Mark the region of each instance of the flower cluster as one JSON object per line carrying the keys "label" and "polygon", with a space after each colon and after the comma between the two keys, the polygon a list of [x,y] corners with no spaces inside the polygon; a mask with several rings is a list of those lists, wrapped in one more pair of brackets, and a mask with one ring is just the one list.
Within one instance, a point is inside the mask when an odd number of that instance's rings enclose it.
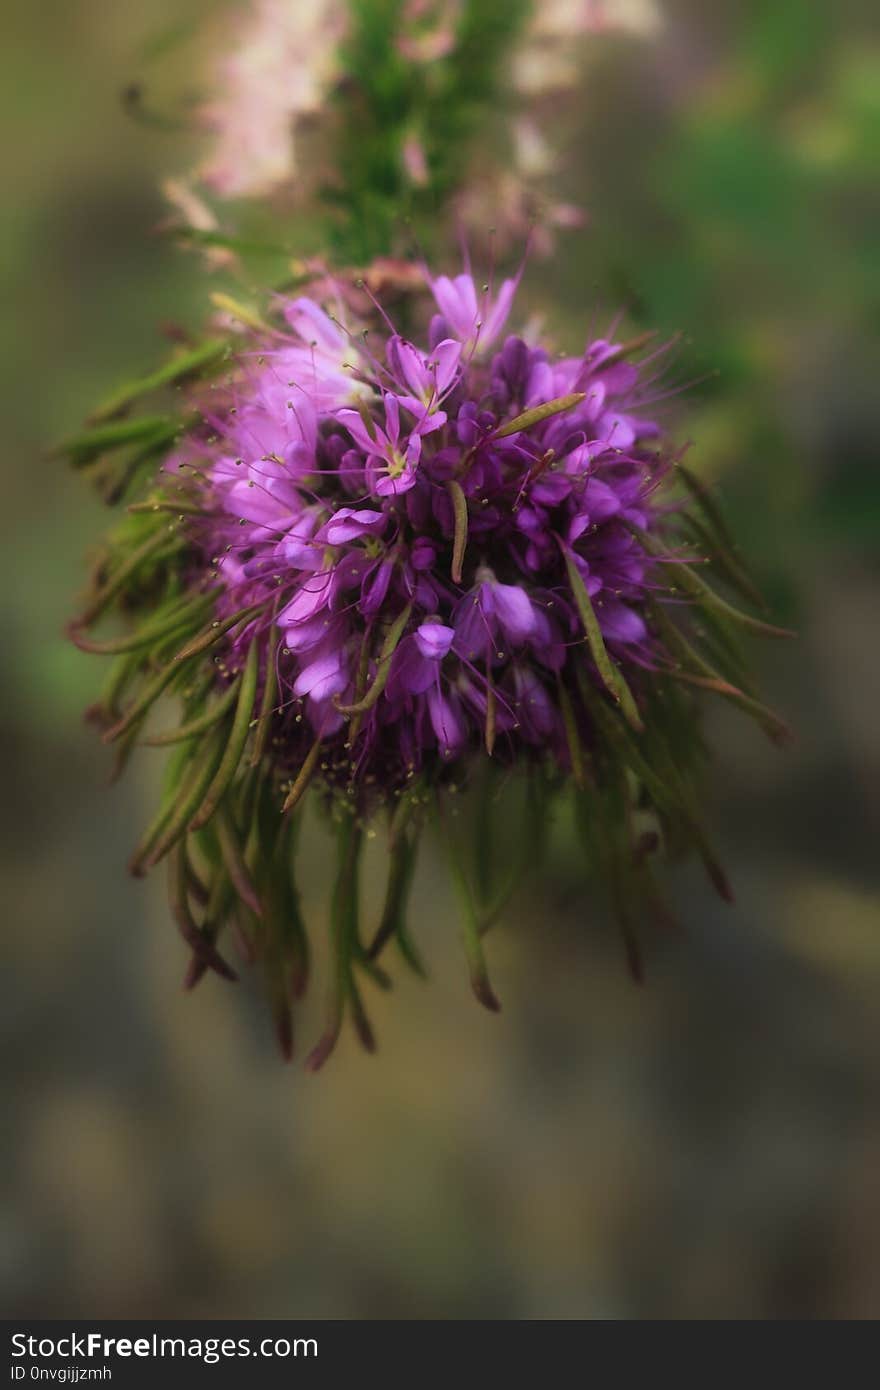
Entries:
{"label": "flower cluster", "polygon": [[[279,630],[278,679],[292,721],[305,716],[303,736],[345,749],[344,777],[378,795],[395,793],[413,775],[479,747],[505,760],[550,750],[562,769],[571,766],[557,688],[570,648],[584,637],[581,610],[587,603],[595,614],[596,641],[607,646],[606,679],[616,697],[623,680],[617,664],[637,668],[652,663],[652,646],[643,612],[647,594],[645,552],[634,532],[654,524],[654,494],[667,466],[649,447],[659,430],[640,404],[639,370],[622,358],[622,345],[594,340],[580,357],[555,359],[514,336],[500,343],[515,284],[507,280],[494,299],[465,275],[431,282],[438,313],[421,348],[392,331],[380,352],[356,325],[344,325],[306,298],[284,303],[282,311],[290,332],[263,343],[233,388],[227,412],[211,416],[212,443],[190,439],[178,459],[204,476],[220,513],[201,537],[205,552],[216,556],[229,612],[259,603]],[[245,623],[235,641],[244,650],[253,637]],[[356,739],[347,725],[359,715]]]}
{"label": "flower cluster", "polygon": [[[282,1043],[290,1047],[289,999],[304,982],[308,950],[291,877],[297,808],[310,787],[340,829],[340,863],[334,898],[335,989],[330,1019],[311,1063],[324,1061],[349,1010],[363,1041],[373,1043],[357,984],[357,968],[371,969],[390,935],[411,956],[403,912],[419,828],[429,813],[444,821],[447,797],[495,768],[525,776],[537,797],[572,793],[591,864],[610,884],[636,969],[629,902],[635,888],[651,899],[650,860],[657,847],[695,846],[722,894],[729,892],[696,813],[692,778],[698,756],[693,692],[706,687],[744,707],[778,737],[780,722],[758,702],[741,665],[737,629],[769,629],[716,594],[700,572],[707,559],[726,582],[750,591],[709,496],[667,445],[654,412],[664,354],[641,339],[595,338],[577,356],[560,356],[507,330],[518,282],[480,287],[469,274],[426,279],[433,307],[424,336],[411,341],[376,306],[368,321],[356,321],[351,304],[370,300],[340,284],[335,304],[278,297],[265,321],[253,318],[232,359],[213,342],[169,366],[161,381],[212,372],[195,387],[182,435],[170,450],[166,421],[118,419],[138,388],[113,400],[94,431],[70,445],[75,462],[88,462],[125,442],[137,448],[122,477],[165,454],[159,485],[132,513],[96,576],[95,591],[74,635],[82,646],[118,657],[98,716],[125,753],[140,739],[159,695],[172,691],[185,701],[182,725],[145,741],[176,744],[166,801],[133,858],[136,872],[169,857],[173,910],[194,953],[191,980],[208,968],[231,973],[215,942],[226,921],[234,921],[245,953],[263,956]],[[390,839],[388,902],[372,945],[363,944],[357,921],[356,867],[362,830],[387,815]],[[474,874],[453,855],[465,902],[464,941],[476,996],[495,1008],[481,941],[500,899],[473,897]],[[115,603],[143,619],[132,633],[98,643],[84,631]]]}

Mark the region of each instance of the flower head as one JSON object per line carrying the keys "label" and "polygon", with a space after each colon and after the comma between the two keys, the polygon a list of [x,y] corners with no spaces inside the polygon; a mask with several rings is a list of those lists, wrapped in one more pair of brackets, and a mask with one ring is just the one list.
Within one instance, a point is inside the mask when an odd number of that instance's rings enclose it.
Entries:
{"label": "flower head", "polygon": [[[646,876],[649,843],[632,829],[648,812],[658,826],[651,842],[693,843],[722,892],[727,888],[695,813],[690,779],[698,754],[692,694],[702,686],[746,707],[777,735],[781,725],[742,685],[734,629],[765,626],[718,597],[701,574],[707,557],[732,583],[745,583],[703,491],[669,446],[654,411],[658,353],[641,356],[647,339],[596,338],[569,357],[505,331],[517,286],[507,279],[496,292],[461,274],[427,279],[435,310],[425,338],[407,339],[386,320],[355,322],[341,294],[330,312],[308,298],[277,302],[274,323],[241,347],[224,375],[192,396],[200,412],[165,458],[161,486],[132,516],[138,549],[127,531],[75,635],[82,645],[118,651],[125,667],[103,712],[112,736],[128,747],[161,692],[176,688],[185,699],[184,726],[161,741],[179,741],[180,758],[165,810],[134,857],[137,870],[170,856],[175,913],[194,952],[193,971],[225,968],[213,943],[232,912],[252,949],[268,953],[272,999],[283,1040],[289,1038],[289,996],[302,983],[305,947],[288,873],[297,807],[311,786],[340,828],[340,875],[334,900],[338,993],[313,1065],[324,1060],[348,1012],[368,1046],[372,1038],[357,988],[355,964],[369,965],[391,933],[406,943],[403,906],[420,821],[432,810],[445,822],[448,796],[493,769],[526,775],[534,800],[568,790],[597,870],[632,887]],[[390,825],[389,903],[371,949],[358,940],[355,881],[362,828],[384,814]],[[126,593],[129,610],[147,609],[141,628],[116,647],[87,639],[85,627]],[[481,941],[491,904],[470,902],[464,938],[475,992],[493,1008]],[[117,700],[139,674],[146,684],[126,709]],[[677,484],[697,498],[693,517]]]}

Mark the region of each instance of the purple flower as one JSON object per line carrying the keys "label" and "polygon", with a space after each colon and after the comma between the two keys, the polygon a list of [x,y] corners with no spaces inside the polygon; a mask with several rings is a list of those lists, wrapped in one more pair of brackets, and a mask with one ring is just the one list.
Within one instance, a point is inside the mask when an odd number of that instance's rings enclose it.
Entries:
{"label": "purple flower", "polygon": [[342,409],[337,412],[337,419],[346,427],[365,458],[365,471],[370,491],[377,497],[397,496],[409,490],[416,483],[416,467],[421,456],[422,438],[418,427],[407,434],[401,431],[398,399],[387,392],[384,397],[384,427],[374,421],[367,422],[357,411]]}
{"label": "purple flower", "polygon": [[[82,627],[119,597],[149,619],[134,643],[97,648],[121,652],[113,696],[142,675],[142,689],[109,734],[138,736],[148,706],[170,684],[185,700],[179,784],[135,860],[137,871],[171,851],[176,919],[202,968],[228,970],[214,945],[224,915],[214,906],[233,899],[268,963],[279,1030],[289,1043],[288,999],[301,987],[306,961],[294,892],[284,877],[292,813],[313,782],[340,837],[340,869],[334,890],[333,970],[337,993],[314,1066],[326,1057],[347,1009],[368,1041],[369,1031],[354,975],[367,958],[353,898],[361,830],[381,807],[388,813],[393,835],[389,896],[379,935],[398,921],[417,833],[429,803],[443,807],[483,762],[527,771],[535,797],[520,858],[529,861],[537,811],[560,788],[570,789],[588,857],[606,866],[616,885],[645,881],[645,821],[673,846],[690,842],[701,855],[719,891],[728,891],[700,826],[695,827],[690,775],[701,749],[694,731],[693,687],[710,689],[756,712],[775,738],[783,726],[735,683],[740,678],[727,627],[759,623],[718,602],[692,560],[703,559],[712,513],[697,525],[701,554],[686,550],[681,497],[665,489],[675,461],[646,403],[656,396],[656,365],[648,382],[632,346],[599,337],[575,357],[511,336],[492,350],[512,309],[516,280],[479,293],[470,274],[429,281],[439,314],[413,342],[378,318],[368,340],[339,304],[330,312],[307,297],[275,303],[283,326],[249,340],[230,373],[193,401],[203,422],[189,427],[165,464],[160,493],[128,518],[142,551],[114,556]],[[470,907],[464,937],[477,996],[493,1008],[480,939],[493,911],[488,875],[476,874],[488,896]],[[718,547],[715,564],[739,578],[734,560]]]}
{"label": "purple flower", "polygon": [[[367,702],[356,722],[352,764],[366,799],[394,791],[403,778],[484,746],[506,760],[542,743],[567,767],[559,704],[559,681],[569,687],[574,714],[589,742],[591,721],[572,672],[576,662],[599,690],[609,671],[584,626],[584,603],[592,604],[595,628],[618,662],[630,663],[634,681],[658,659],[645,604],[651,595],[645,553],[631,528],[651,531],[661,516],[653,500],[668,465],[654,447],[658,427],[641,409],[640,371],[615,342],[597,338],[579,357],[562,357],[510,335],[493,356],[488,352],[510,314],[517,281],[507,279],[494,296],[463,274],[429,280],[438,311],[427,346],[389,330],[382,355],[338,303],[330,313],[308,297],[280,303],[288,329],[244,359],[229,407],[212,401],[211,440],[194,438],[191,447],[218,507],[205,525],[204,552],[223,555],[220,571],[228,586],[220,609],[264,597],[281,637],[279,672],[296,742],[300,706],[310,727],[327,739],[345,740],[344,706]],[[501,428],[513,417],[564,396],[569,404],[514,432]]]}
{"label": "purple flower", "polygon": [[480,570],[477,576],[477,587],[458,605],[454,618],[457,650],[470,660],[482,659],[494,663],[505,659],[510,649],[522,646],[536,630],[536,620],[532,603],[522,586],[499,583],[489,570]]}
{"label": "purple flower", "polygon": [[388,344],[388,360],[399,387],[397,397],[399,404],[419,419],[419,433],[424,435],[443,426],[448,418],[440,408],[441,401],[455,383],[462,349],[460,343],[450,338],[438,343],[428,357],[422,354],[410,343],[399,337],[393,337]]}
{"label": "purple flower", "polygon": [[395,655],[395,665],[390,684],[390,694],[422,695],[434,687],[439,679],[442,662],[450,650],[455,634],[454,629],[437,622],[424,622],[408,637],[403,640]]}
{"label": "purple flower", "polygon": [[495,341],[509,316],[518,283],[516,279],[505,279],[496,297],[492,298],[487,289],[480,300],[473,278],[467,274],[461,274],[452,279],[443,275],[429,282],[440,314],[432,325],[432,341],[447,336],[457,339],[464,350],[473,350],[478,343],[481,350],[487,350]]}
{"label": "purple flower", "polygon": [[355,509],[343,507],[339,509],[317,534],[316,541],[325,543],[332,546],[338,546],[369,535],[379,535],[387,527],[389,518],[386,513],[367,508]]}

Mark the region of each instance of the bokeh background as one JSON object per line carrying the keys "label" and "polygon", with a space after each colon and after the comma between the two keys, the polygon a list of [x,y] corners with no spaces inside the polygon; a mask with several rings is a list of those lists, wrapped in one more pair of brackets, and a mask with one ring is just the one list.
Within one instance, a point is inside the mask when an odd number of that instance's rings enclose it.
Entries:
{"label": "bokeh background", "polygon": [[[124,783],[108,791],[109,756],[81,719],[101,672],[63,640],[88,551],[106,522],[99,503],[46,451],[109,386],[160,356],[162,321],[198,322],[209,283],[196,261],[153,234],[163,212],[156,181],[194,157],[186,138],[127,120],[118,99],[151,35],[211,10],[205,0],[154,0],[130,6],[91,0],[4,5],[0,62],[4,205],[0,228],[3,379],[2,634],[3,1178],[0,1278],[7,1317],[870,1318],[880,1315],[880,646],[880,474],[876,460],[880,259],[877,254],[880,45],[868,2],[665,0],[666,28],[651,44],[611,37],[596,42],[582,88],[564,117],[565,194],[589,207],[590,224],[526,277],[559,340],[577,342],[596,305],[628,304],[636,319],[689,333],[692,362],[720,370],[687,403],[694,461],[717,486],[777,617],[799,628],[797,642],[755,650],[766,690],[797,731],[790,749],[775,751],[746,720],[710,711],[718,764],[709,811],[738,893],[733,909],[716,902],[694,869],[671,875],[683,930],[648,941],[648,986],[630,985],[614,931],[583,891],[563,846],[550,893],[521,897],[490,944],[504,1014],[495,1019],[472,1005],[455,943],[455,905],[440,862],[427,853],[417,881],[416,931],[433,968],[431,986],[401,976],[392,998],[373,1001],[382,1052],[367,1060],[348,1038],[319,1078],[278,1062],[256,989],[207,980],[191,998],[180,991],[185,954],[165,915],[161,882],[130,883],[123,864],[151,803],[157,772],[147,754]],[[322,844],[316,836],[306,906],[322,914]],[[320,990],[299,1036],[314,1035]]]}

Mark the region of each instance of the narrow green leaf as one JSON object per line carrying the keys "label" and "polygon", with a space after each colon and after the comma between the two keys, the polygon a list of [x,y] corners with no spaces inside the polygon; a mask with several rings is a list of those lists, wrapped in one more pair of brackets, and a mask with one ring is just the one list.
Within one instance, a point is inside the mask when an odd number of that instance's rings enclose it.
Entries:
{"label": "narrow green leaf", "polygon": [[96,592],[85,610],[76,621],[77,626],[90,627],[125,587],[128,581],[148,558],[161,558],[156,554],[168,545],[168,557],[182,547],[178,539],[169,535],[168,529],[162,527],[151,535],[125,559],[111,575],[107,582]]}
{"label": "narrow green leaf", "polygon": [[499,1013],[501,1005],[491,985],[482,940],[479,914],[461,854],[448,823],[444,808],[439,809],[439,819],[447,852],[449,867],[460,905],[460,934],[468,967],[472,991],[479,1002],[490,1011]]}
{"label": "narrow green leaf", "polygon": [[[147,465],[151,465],[172,446],[182,433],[183,427],[182,422],[169,422],[166,426],[148,437],[141,447],[135,450],[123,461],[114,464],[113,471],[109,471],[97,480],[100,494],[107,506],[115,506],[138,484]],[[99,463],[94,466],[99,470],[105,467]]]}
{"label": "narrow green leaf", "polygon": [[[273,882],[277,883],[278,896],[276,929],[288,969],[290,992],[294,999],[302,997],[308,981],[310,952],[295,874],[295,862],[299,824],[298,817],[291,816],[281,820],[273,858]],[[273,800],[270,807],[273,819],[277,819]]]}
{"label": "narrow green leaf", "polygon": [[606,649],[597,617],[587,590],[576,564],[573,554],[567,547],[563,551],[570,586],[584,629],[591,655],[604,685],[613,698],[620,706],[628,722],[637,730],[641,730],[643,726],[634,698],[625,679],[620,671],[612,662]]}
{"label": "narrow green leaf", "polygon": [[231,251],[238,255],[262,255],[276,257],[290,255],[290,248],[279,244],[255,239],[249,239],[228,235],[221,232],[180,225],[172,228],[174,238],[201,246]]}
{"label": "narrow green leaf", "polygon": [[685,800],[674,786],[667,785],[648,762],[626,729],[617,719],[584,671],[579,682],[582,696],[592,718],[605,740],[623,756],[632,770],[643,783],[654,801],[660,806],[667,807],[680,812],[685,808]]}
{"label": "narrow green leaf", "polygon": [[383,909],[378,928],[367,950],[368,958],[375,960],[391,937],[397,934],[401,922],[405,916],[408,897],[415,865],[415,853],[416,841],[403,834],[393,846],[389,847],[388,875]]}
{"label": "narrow green leaf", "polygon": [[278,690],[277,673],[277,657],[278,631],[273,627],[268,635],[266,647],[266,658],[263,690],[259,714],[256,723],[254,741],[250,761],[252,766],[257,766],[263,757],[271,728],[275,702]]}
{"label": "narrow green leaf", "polygon": [[67,456],[72,465],[78,468],[86,465],[104,453],[132,443],[141,443],[151,437],[155,438],[171,429],[175,434],[177,426],[165,416],[145,416],[134,419],[100,425],[76,435],[56,446],[52,451],[53,456]]}
{"label": "narrow green leaf", "polygon": [[203,827],[213,815],[232,782],[243,756],[249,733],[256,692],[259,669],[259,643],[255,639],[251,644],[243,671],[236,710],[220,766],[201,806],[190,823],[190,829],[197,830]]}
{"label": "narrow green leaf", "polygon": [[759,608],[765,608],[764,599],[754,583],[732,551],[725,544],[700,518],[693,514],[684,514],[684,522],[704,549],[723,579],[747,601]]}
{"label": "narrow green leaf", "polygon": [[262,334],[269,334],[273,331],[254,307],[241,302],[224,292],[213,292],[210,297],[215,307],[228,314],[234,319]]}
{"label": "narrow green leaf", "polygon": [[735,541],[728,527],[723,513],[717,504],[708,486],[685,464],[678,462],[675,467],[675,472],[680,477],[689,493],[699,505],[714,531],[729,551],[735,550]]}
{"label": "narrow green leaf", "polygon": [[119,414],[139,398],[168,385],[179,382],[221,361],[228,353],[228,343],[224,340],[213,339],[203,342],[193,349],[180,353],[148,375],[123,385],[91,415],[91,420],[96,424],[110,420]]}
{"label": "narrow green leaf", "polygon": [[358,936],[358,868],[362,836],[362,830],[353,820],[346,818],[339,827],[339,857],[331,910],[331,941],[333,970],[327,1005],[327,1016],[323,1034],[305,1061],[306,1069],[315,1072],[324,1064],[334,1049],[340,1034],[347,1002],[352,1008],[353,1019],[365,1045],[370,1049],[372,1036],[354,986],[352,959]]}
{"label": "narrow green leaf", "polygon": [[[663,759],[664,775],[660,774],[643,754],[628,731],[613,715],[584,674],[580,684],[582,695],[603,736],[626,762],[636,776],[643,784],[656,805],[682,817],[719,895],[732,902],[732,892],[702,827],[697,807],[667,750]],[[663,748],[655,727],[652,732],[655,749]]]}
{"label": "narrow green leaf", "polygon": [[122,654],[113,661],[97,702],[86,711],[86,718],[104,728],[108,727],[122,716],[121,701],[125,693],[141,667],[141,658],[136,654]]}
{"label": "narrow green leaf", "polygon": [[454,478],[446,484],[452,502],[454,518],[454,534],[451,576],[454,583],[458,584],[462,583],[462,571],[468,536],[468,509],[466,496],[460,484]]}
{"label": "narrow green leaf", "polygon": [[317,738],[314,742],[305,759],[289,791],[282,808],[282,814],[291,810],[296,806],[306,790],[314,773],[322,746],[321,739]]}
{"label": "narrow green leaf", "polygon": [[179,793],[171,813],[162,831],[150,851],[141,861],[146,868],[151,867],[160,861],[187,831],[190,820],[201,803],[218,767],[223,752],[224,742],[222,736],[216,736],[205,744],[199,755],[194,759],[189,775]]}
{"label": "narrow green leaf", "polygon": [[220,806],[215,819],[215,828],[226,872],[238,895],[245,904],[258,918],[262,916],[263,908],[245,861],[233,820],[226,807]]}
{"label": "narrow green leaf", "polygon": [[771,709],[724,678],[688,641],[663,610],[658,602],[653,608],[653,616],[661,636],[670,650],[682,664],[672,674],[679,678],[718,694],[739,707],[756,719],[774,742],[783,742],[790,734],[788,727]]}
{"label": "narrow green leaf", "polygon": [[586,396],[586,392],[577,392],[564,395],[524,411],[491,433],[493,438],[503,438],[529,428],[551,417],[569,410],[583,401]]}
{"label": "narrow green leaf", "polygon": [[200,622],[210,608],[218,590],[212,590],[196,596],[185,594],[162,609],[133,632],[114,639],[99,641],[87,638],[75,622],[70,625],[68,632],[71,639],[80,650],[99,655],[114,655],[128,653],[147,647],[174,634],[178,634],[178,639]]}
{"label": "narrow green leaf", "polygon": [[144,874],[146,858],[166,826],[174,809],[179,795],[181,778],[192,757],[192,751],[189,745],[180,745],[171,755],[166,766],[165,779],[165,788],[159,807],[129,859],[129,871],[133,876],[140,877]]}
{"label": "narrow green leaf", "polygon": [[209,730],[226,714],[237,695],[241,678],[237,677],[219,699],[207,708],[203,713],[174,729],[142,739],[142,743],[146,746],[162,747],[188,740]]}
{"label": "narrow green leaf", "polygon": [[402,637],[412,612],[411,602],[398,616],[391,625],[382,646],[377,664],[377,668],[373,683],[360,701],[348,706],[337,704],[340,713],[348,715],[365,713],[376,704],[386,685],[390,671],[392,657]]}
{"label": "narrow green leaf", "polygon": [[264,610],[265,605],[261,602],[245,608],[222,620],[216,620],[201,634],[183,648],[174,659],[179,662],[184,662],[207,650],[231,630],[248,621]]}
{"label": "narrow green leaf", "polygon": [[721,598],[697,573],[694,566],[669,558],[660,542],[637,526],[624,522],[643,546],[647,553],[661,562],[664,573],[671,576],[677,586],[696,600],[701,606],[745,628],[764,636],[786,638],[794,637],[795,633],[764,622],[740,611]]}
{"label": "narrow green leaf", "polygon": [[180,675],[183,669],[179,664],[172,662],[165,665],[144,688],[141,693],[119,722],[104,734],[104,742],[114,742],[128,731],[145,716],[155,702],[175,678]]}
{"label": "narrow green leaf", "polygon": [[169,904],[182,936],[200,960],[222,977],[232,982],[237,981],[237,975],[219,953],[207,934],[202,932],[193,918],[188,899],[188,887],[187,864],[184,846],[179,845],[172,852],[168,867]]}

